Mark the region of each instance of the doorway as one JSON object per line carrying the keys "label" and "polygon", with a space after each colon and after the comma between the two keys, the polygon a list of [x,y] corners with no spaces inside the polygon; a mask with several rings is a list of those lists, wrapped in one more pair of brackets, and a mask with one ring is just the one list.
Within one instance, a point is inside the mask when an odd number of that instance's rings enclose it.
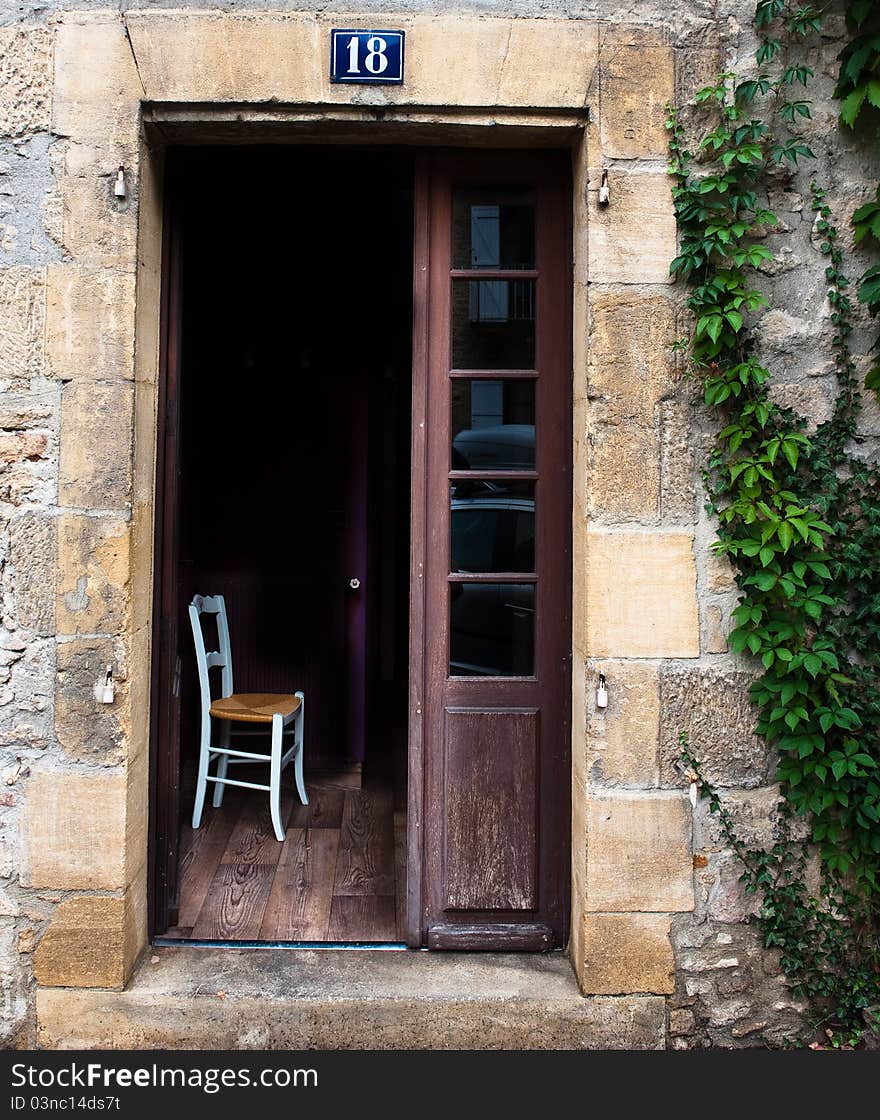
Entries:
{"label": "doorway", "polygon": [[[432,948],[545,950],[564,946],[568,921],[571,437],[569,173],[567,154],[280,147],[180,150],[170,159],[166,218],[156,580],[151,931],[154,937],[228,943],[390,943]],[[230,790],[220,811],[207,808],[199,830],[190,827],[198,722],[198,683],[186,608],[195,593],[226,597],[237,691],[306,693],[305,762],[310,804],[302,807],[286,781],[285,841],[274,840],[264,795]]]}
{"label": "doorway", "polygon": [[[275,149],[176,152],[168,174],[177,282],[179,390],[171,406],[177,426],[174,544],[168,591],[175,597],[177,738],[177,859],[170,875],[165,936],[202,941],[399,942],[405,824],[410,401],[412,316],[412,157],[405,152]],[[289,779],[281,806],[286,840],[278,844],[269,825],[267,796],[229,786],[221,808],[207,807],[199,830],[190,827],[199,741],[200,693],[187,610],[195,595],[224,595],[231,638],[235,692],[306,694],[305,753],[309,805],[300,805]],[[265,783],[266,766],[242,767],[235,777]]]}

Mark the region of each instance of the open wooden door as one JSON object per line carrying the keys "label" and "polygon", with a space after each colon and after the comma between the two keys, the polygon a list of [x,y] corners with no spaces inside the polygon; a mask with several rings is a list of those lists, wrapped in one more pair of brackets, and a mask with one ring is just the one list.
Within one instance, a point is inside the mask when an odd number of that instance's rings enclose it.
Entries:
{"label": "open wooden door", "polygon": [[148,891],[150,935],[177,924],[179,848],[180,786],[181,660],[179,627],[180,593],[178,574],[180,531],[180,429],[181,409],[183,226],[181,207],[168,177],[164,218],[159,397],[157,423],[156,520],[155,524],[153,633],[158,637],[152,676],[150,750],[151,756],[149,877],[152,889]]}
{"label": "open wooden door", "polygon": [[571,384],[569,166],[563,153],[426,154],[419,168],[416,193],[411,656],[409,942],[439,949],[546,950],[563,945],[567,936],[570,803]]}

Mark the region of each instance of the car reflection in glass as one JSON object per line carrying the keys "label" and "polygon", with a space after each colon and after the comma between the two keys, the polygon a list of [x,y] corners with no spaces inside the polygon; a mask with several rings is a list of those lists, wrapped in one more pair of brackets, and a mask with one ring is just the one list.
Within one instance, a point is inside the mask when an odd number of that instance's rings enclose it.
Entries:
{"label": "car reflection in glass", "polygon": [[[451,584],[450,631],[450,671],[452,675],[512,676],[534,674],[534,629],[535,583],[487,582]],[[535,482],[515,480],[458,480],[451,485],[452,571],[460,573],[484,573],[526,574],[535,572]],[[534,463],[534,427],[524,425],[512,425],[494,429],[472,429],[461,432],[455,439],[453,462],[454,468],[515,469]]]}

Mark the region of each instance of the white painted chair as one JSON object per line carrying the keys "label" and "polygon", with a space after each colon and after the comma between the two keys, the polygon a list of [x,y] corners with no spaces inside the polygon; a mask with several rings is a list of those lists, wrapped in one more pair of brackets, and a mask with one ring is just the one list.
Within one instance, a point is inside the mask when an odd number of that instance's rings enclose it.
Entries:
{"label": "white painted chair", "polygon": [[[302,690],[292,694],[266,694],[234,693],[231,651],[225,601],[222,595],[210,597],[197,595],[188,608],[195,646],[201,694],[201,737],[196,792],[192,821],[194,830],[200,827],[207,783],[214,783],[213,806],[221,807],[226,784],[269,791],[271,821],[278,841],[285,839],[280,810],[281,772],[293,758],[296,787],[302,804],[309,804],[303,778],[304,696]],[[255,761],[268,761],[270,770],[269,785],[236,780],[226,777],[229,763],[246,763]],[[264,734],[271,731],[271,750],[269,755],[230,748],[231,736]],[[202,615],[215,615],[220,649],[216,652],[207,652],[202,623]],[[210,673],[211,668],[221,669],[220,697],[212,699]],[[212,718],[220,721],[219,745],[212,746]],[[283,752],[283,742],[286,736],[293,736],[293,744]],[[216,773],[210,773],[211,764],[216,760]],[[236,724],[253,726],[233,729]]]}

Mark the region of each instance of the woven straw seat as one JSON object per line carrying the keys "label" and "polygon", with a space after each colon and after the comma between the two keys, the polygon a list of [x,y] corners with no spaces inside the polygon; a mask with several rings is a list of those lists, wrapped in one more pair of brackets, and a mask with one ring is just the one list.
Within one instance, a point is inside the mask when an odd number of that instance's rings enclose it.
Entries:
{"label": "woven straw seat", "polygon": [[211,703],[210,714],[215,717],[236,722],[271,723],[274,715],[279,714],[283,717],[288,717],[299,709],[301,702],[299,697],[293,694],[256,694],[242,693],[215,700]]}

